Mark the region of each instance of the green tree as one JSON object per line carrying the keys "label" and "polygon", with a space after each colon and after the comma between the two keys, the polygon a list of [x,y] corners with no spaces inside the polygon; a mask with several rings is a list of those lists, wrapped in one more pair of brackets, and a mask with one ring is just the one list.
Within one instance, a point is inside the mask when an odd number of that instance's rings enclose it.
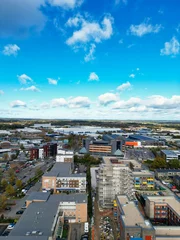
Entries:
{"label": "green tree", "polygon": [[12,154],[11,156],[11,160],[17,159],[16,158],[16,154]]}
{"label": "green tree", "polygon": [[11,167],[8,171],[8,180],[10,184],[14,184],[16,180],[16,176],[14,171]]}
{"label": "green tree", "polygon": [[24,150],[25,149],[23,144],[21,144],[20,147],[21,150]]}
{"label": "green tree", "polygon": [[171,168],[179,168],[180,166],[180,161],[177,159],[173,159],[168,162],[168,166]]}
{"label": "green tree", "polygon": [[35,175],[36,177],[37,175],[37,177],[42,175],[43,173],[43,172],[39,167],[37,170],[36,168]]}
{"label": "green tree", "polygon": [[6,161],[10,158],[9,157],[8,153],[4,153],[3,156],[3,160]]}
{"label": "green tree", "polygon": [[22,185],[22,181],[19,179],[16,180],[16,185],[17,189],[21,189],[23,184]]}
{"label": "green tree", "polygon": [[0,211],[3,211],[5,208],[7,204],[7,198],[5,194],[1,194],[3,195],[0,195]]}
{"label": "green tree", "polygon": [[8,184],[7,188],[6,186],[6,195],[10,197],[14,196],[15,194],[15,190],[11,184]]}
{"label": "green tree", "polygon": [[165,159],[164,159],[160,157],[156,157],[152,163],[151,166],[151,168],[155,169],[159,168],[163,168],[167,167],[167,165]]}
{"label": "green tree", "polygon": [[4,177],[1,181],[1,186],[3,189],[4,191],[6,187],[7,187],[8,183],[6,179]]}

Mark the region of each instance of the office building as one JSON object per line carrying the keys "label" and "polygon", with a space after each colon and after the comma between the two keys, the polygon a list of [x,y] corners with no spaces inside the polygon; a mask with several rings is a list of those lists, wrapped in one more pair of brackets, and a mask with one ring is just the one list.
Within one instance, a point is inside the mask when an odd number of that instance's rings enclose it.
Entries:
{"label": "office building", "polygon": [[123,158],[124,156],[125,155],[121,152],[123,144],[124,144],[124,138],[120,136],[116,135],[103,135],[101,140],[99,140],[92,138],[87,138],[82,140],[82,147],[85,148],[88,153],[94,154],[113,155],[118,155]]}
{"label": "office building", "polygon": [[42,178],[42,190],[52,190],[55,192],[86,192],[86,174],[84,173],[77,174],[73,173],[72,174],[71,163],[56,163],[55,164],[51,170],[43,175]]}

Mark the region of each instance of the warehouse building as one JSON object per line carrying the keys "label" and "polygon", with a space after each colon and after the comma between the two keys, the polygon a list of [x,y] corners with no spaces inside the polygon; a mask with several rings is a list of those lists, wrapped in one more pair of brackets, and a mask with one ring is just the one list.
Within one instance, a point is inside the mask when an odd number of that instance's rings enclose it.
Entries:
{"label": "warehouse building", "polygon": [[162,156],[167,162],[173,159],[175,159],[180,160],[180,150],[161,150],[161,154]]}
{"label": "warehouse building", "polygon": [[163,178],[172,177],[176,175],[179,175],[180,177],[180,169],[156,169],[155,172],[155,177],[159,179]]}

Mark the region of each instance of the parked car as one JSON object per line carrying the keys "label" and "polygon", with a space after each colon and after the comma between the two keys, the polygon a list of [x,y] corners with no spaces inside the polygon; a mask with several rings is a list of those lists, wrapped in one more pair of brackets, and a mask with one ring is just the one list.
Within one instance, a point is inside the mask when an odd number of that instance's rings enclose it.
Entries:
{"label": "parked car", "polygon": [[7,228],[9,230],[13,229],[15,225],[14,223],[10,224],[9,224]]}
{"label": "parked car", "polygon": [[5,206],[5,210],[11,210],[11,207],[7,206],[6,208]]}
{"label": "parked car", "polygon": [[20,210],[15,213],[18,215],[23,214],[24,211],[22,210]]}

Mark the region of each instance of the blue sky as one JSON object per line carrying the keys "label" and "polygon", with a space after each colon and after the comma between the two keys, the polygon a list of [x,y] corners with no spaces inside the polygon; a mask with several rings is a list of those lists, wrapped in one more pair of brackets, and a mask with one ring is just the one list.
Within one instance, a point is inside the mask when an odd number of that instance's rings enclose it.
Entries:
{"label": "blue sky", "polygon": [[0,0],[0,111],[1,117],[33,118],[108,119],[145,119],[180,120],[180,17],[179,13],[180,5],[179,0],[94,0]]}

